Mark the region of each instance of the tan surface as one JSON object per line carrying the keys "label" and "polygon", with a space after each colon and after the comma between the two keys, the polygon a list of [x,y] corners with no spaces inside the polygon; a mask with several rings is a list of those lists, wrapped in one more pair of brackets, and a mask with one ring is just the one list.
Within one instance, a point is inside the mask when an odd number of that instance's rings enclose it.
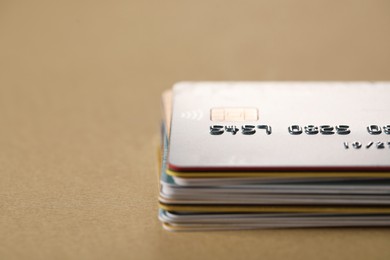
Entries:
{"label": "tan surface", "polygon": [[64,1],[4,1],[0,2],[0,259],[199,259],[224,257],[230,259],[390,259],[390,229],[344,229],[268,230],[244,232],[170,233],[163,231],[157,219],[157,187],[155,147],[158,137],[161,92],[180,80],[390,80],[390,1],[168,1]]}

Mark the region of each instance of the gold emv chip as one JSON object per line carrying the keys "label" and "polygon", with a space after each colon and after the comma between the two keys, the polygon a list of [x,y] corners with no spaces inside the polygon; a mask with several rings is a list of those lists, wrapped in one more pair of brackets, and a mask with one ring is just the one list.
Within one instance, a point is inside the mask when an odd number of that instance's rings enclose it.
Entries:
{"label": "gold emv chip", "polygon": [[210,117],[211,121],[217,121],[221,122],[226,121],[257,121],[258,119],[258,109],[256,108],[212,108],[210,111]]}

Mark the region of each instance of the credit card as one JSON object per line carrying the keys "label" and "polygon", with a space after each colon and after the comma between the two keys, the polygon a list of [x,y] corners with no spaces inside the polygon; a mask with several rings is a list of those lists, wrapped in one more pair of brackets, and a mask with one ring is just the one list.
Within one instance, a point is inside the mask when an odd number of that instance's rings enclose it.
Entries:
{"label": "credit card", "polygon": [[187,172],[194,177],[198,176],[202,171],[220,173],[214,176],[224,176],[230,171],[257,175],[246,171],[267,172],[267,176],[285,171],[290,175],[296,171],[298,175],[313,171],[309,176],[325,173],[324,177],[329,176],[329,172],[355,175],[368,176],[362,171],[383,171],[376,177],[385,177],[390,168],[390,104],[387,100],[390,96],[390,82],[354,82],[348,83],[336,82],[183,82],[175,85],[173,89],[173,105],[167,173],[181,177],[186,176]]}
{"label": "credit card", "polygon": [[343,214],[390,214],[390,207],[381,207],[359,206],[358,207],[345,205],[347,206],[306,206],[298,205],[294,206],[276,205],[238,205],[234,206],[228,205],[200,205],[202,204],[194,205],[172,204],[166,204],[159,202],[159,208],[170,212],[191,213],[257,213],[306,213]]}
{"label": "credit card", "polygon": [[298,224],[302,225],[309,224],[343,224],[344,227],[349,224],[366,225],[373,223],[381,223],[386,225],[390,225],[390,215],[384,214],[329,214],[307,213],[269,213],[229,214],[184,214],[160,210],[159,215],[159,219],[165,223],[185,225],[188,224],[199,224],[213,225],[217,224],[232,225],[245,225],[272,224],[275,226],[286,224]]}
{"label": "credit card", "polygon": [[[371,171],[367,172],[361,171],[338,171],[324,172],[296,171],[278,172],[276,175],[275,172],[268,172],[262,171],[258,172],[252,171],[203,171],[187,171],[183,172],[170,170],[169,168],[165,167],[164,172],[172,177],[178,183],[183,184],[196,183],[209,184],[213,182],[225,182],[236,183],[240,177],[247,182],[253,183],[261,181],[269,183],[272,182],[278,183],[287,181],[290,182],[302,182],[303,180],[312,181],[330,181],[334,180],[341,181],[344,179],[348,181],[352,178],[356,180],[360,179],[365,181],[371,178],[389,178],[390,174],[387,172],[375,172]],[[162,140],[167,139],[164,141],[167,148],[169,143],[172,109],[172,90],[167,90],[162,94],[163,116],[163,127],[165,131]]]}

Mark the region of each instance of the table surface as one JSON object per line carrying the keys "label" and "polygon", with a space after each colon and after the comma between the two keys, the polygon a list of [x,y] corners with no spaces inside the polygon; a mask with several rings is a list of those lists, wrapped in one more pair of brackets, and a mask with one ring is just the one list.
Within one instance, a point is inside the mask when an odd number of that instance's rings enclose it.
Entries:
{"label": "table surface", "polygon": [[159,141],[160,94],[175,82],[183,80],[390,80],[390,1],[259,1],[125,1],[4,1],[0,2],[0,259],[219,259],[390,259],[390,229],[380,228],[301,229],[218,232],[171,233],[163,231],[157,217],[157,149]]}

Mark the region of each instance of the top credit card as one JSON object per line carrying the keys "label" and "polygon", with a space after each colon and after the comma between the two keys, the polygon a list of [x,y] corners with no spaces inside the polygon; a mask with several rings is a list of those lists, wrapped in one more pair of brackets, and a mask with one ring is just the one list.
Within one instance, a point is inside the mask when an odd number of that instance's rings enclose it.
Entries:
{"label": "top credit card", "polygon": [[290,171],[313,171],[348,170],[352,171],[379,170],[386,171],[390,170],[390,82],[180,82],[173,87],[173,105],[168,162],[168,169],[175,171],[227,171],[242,170],[265,171],[275,170]]}

